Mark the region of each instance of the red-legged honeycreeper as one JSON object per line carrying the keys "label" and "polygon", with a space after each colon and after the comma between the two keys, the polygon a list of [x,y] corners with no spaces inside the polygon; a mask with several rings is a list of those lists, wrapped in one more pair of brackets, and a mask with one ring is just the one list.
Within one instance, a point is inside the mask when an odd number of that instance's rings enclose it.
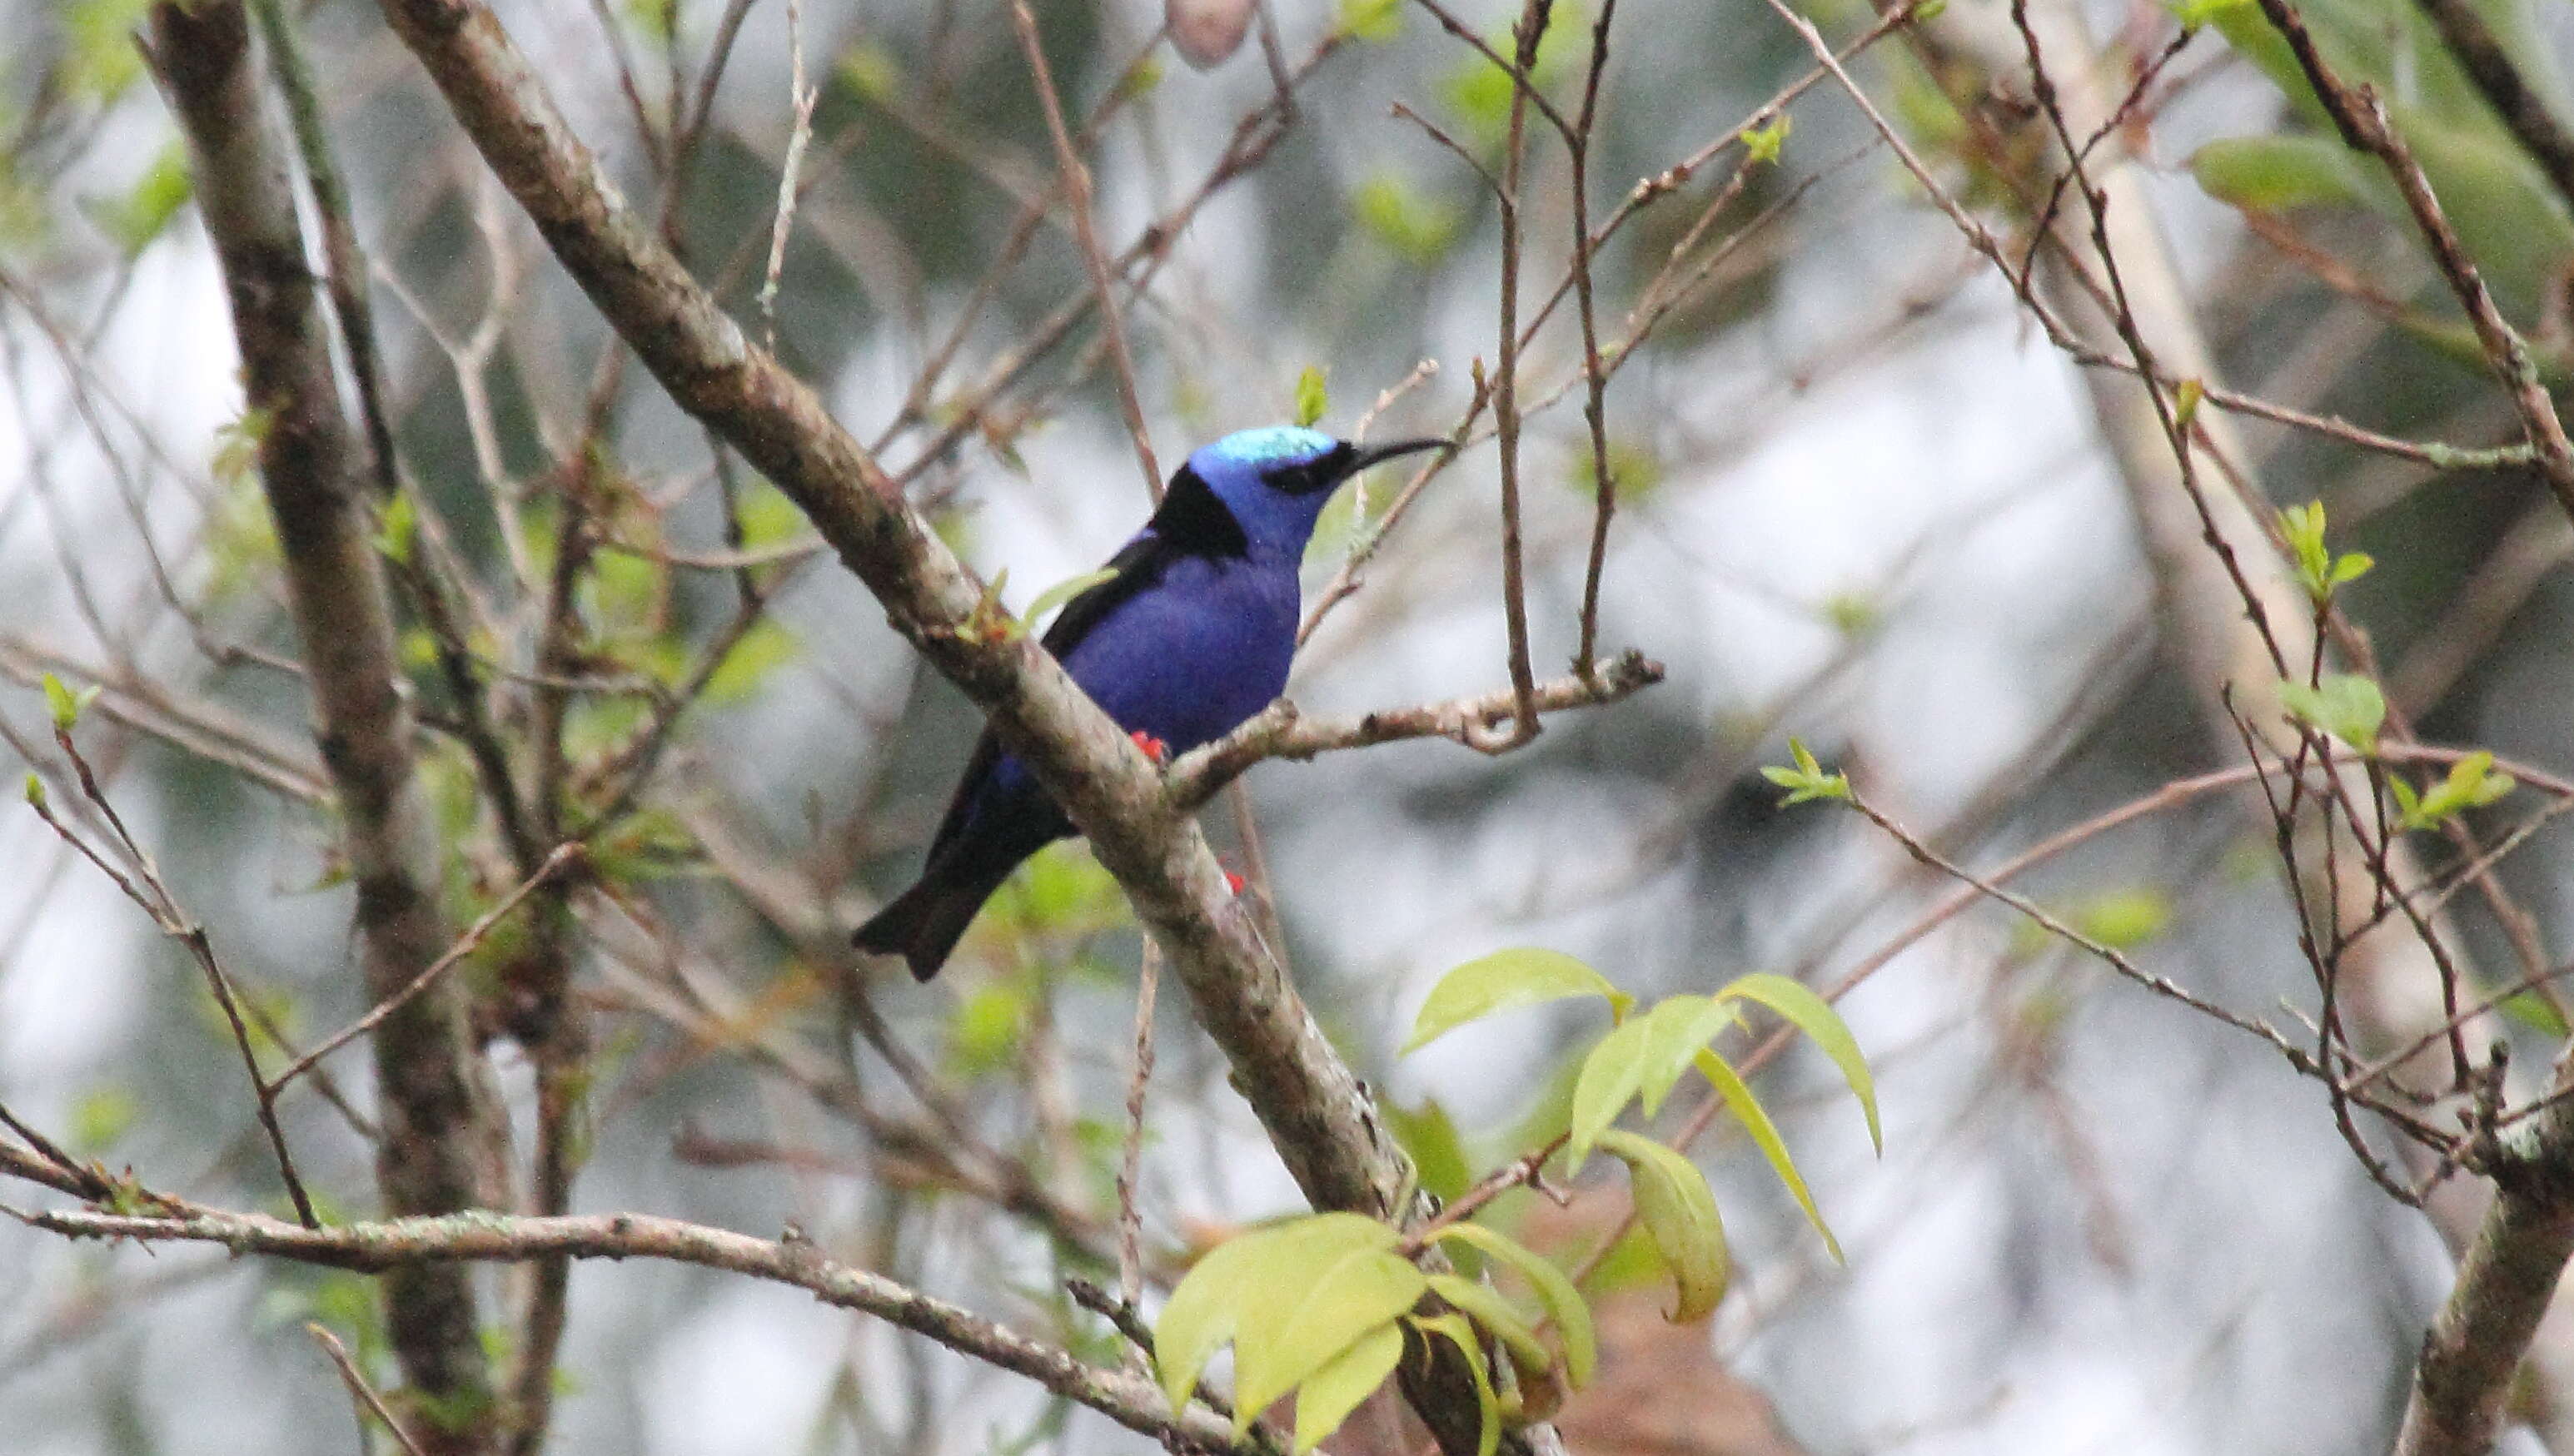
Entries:
{"label": "red-legged honeycreeper", "polygon": [[[1174,756],[1214,740],[1266,707],[1285,687],[1300,619],[1299,565],[1322,508],[1336,487],[1372,463],[1448,443],[1429,439],[1360,447],[1302,426],[1273,426],[1232,433],[1194,452],[1176,473],[1151,521],[1107,563],[1113,575],[1069,600],[1040,640],[1116,724]],[[859,949],[903,956],[919,981],[934,977],[984,902],[1024,860],[1075,829],[1029,772],[985,730],[932,840],[921,878],[854,933]]]}

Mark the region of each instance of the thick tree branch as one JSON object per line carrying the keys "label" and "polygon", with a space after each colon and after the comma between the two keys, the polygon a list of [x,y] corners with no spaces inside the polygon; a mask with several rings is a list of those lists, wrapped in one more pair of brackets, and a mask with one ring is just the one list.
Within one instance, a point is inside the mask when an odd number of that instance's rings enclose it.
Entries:
{"label": "thick tree branch", "polygon": [[[310,676],[322,756],[339,802],[347,860],[357,888],[357,930],[370,998],[392,998],[435,963],[451,939],[437,903],[438,851],[412,769],[413,716],[403,694],[390,606],[371,537],[364,452],[342,411],[328,337],[295,207],[284,147],[263,114],[241,5],[208,0],[197,5],[157,4],[151,15],[151,58],[188,141],[198,200],[225,279],[250,405],[270,420],[260,446],[261,474],[278,530],[292,604]],[[384,1106],[377,1175],[386,1207],[398,1214],[454,1212],[477,1202],[476,1144],[483,1111],[460,988],[442,981],[385,1018],[373,1042]],[[472,1285],[459,1267],[423,1265],[398,1270],[387,1286],[390,1334],[408,1379],[455,1410],[488,1409],[491,1390]],[[489,1429],[479,1419],[437,1433],[438,1452],[483,1451]]]}
{"label": "thick tree branch", "polygon": [[825,1303],[871,1315],[1019,1375],[1177,1449],[1262,1456],[1265,1448],[1252,1440],[1236,1445],[1224,1420],[1196,1408],[1175,1416],[1149,1378],[1089,1365],[1060,1349],[1016,1333],[980,1315],[825,1255],[797,1230],[772,1241],[685,1221],[641,1214],[517,1217],[482,1212],[344,1224],[313,1231],[266,1216],[179,1205],[164,1217],[79,1210],[15,1212],[28,1225],[70,1237],[215,1243],[237,1254],[260,1254],[362,1272],[393,1274],[426,1268],[456,1271],[469,1262],[650,1258],[695,1265],[801,1287]]}
{"label": "thick tree branch", "polygon": [[2537,1335],[2574,1245],[2574,1101],[2561,1068],[2551,1106],[2505,1135],[2492,1151],[2494,1198],[2461,1262],[2455,1285],[2425,1337],[2395,1449],[2396,1456],[2484,1456],[2497,1438],[2525,1356]]}

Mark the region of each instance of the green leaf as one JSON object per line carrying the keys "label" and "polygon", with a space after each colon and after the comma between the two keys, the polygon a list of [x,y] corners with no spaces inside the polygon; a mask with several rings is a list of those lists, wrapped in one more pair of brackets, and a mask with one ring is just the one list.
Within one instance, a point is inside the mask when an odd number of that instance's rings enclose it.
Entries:
{"label": "green leaf", "polygon": [[1736,980],[1717,994],[1720,1000],[1748,1000],[1763,1005],[1799,1029],[1836,1065],[1862,1105],[1874,1148],[1883,1155],[1881,1119],[1871,1073],[1856,1040],[1838,1013],[1813,991],[1798,982],[1770,973],[1751,973]]}
{"label": "green leaf", "polygon": [[1847,1262],[1837,1239],[1824,1220],[1777,1127],[1746,1083],[1729,1065],[1712,1051],[1702,1050],[1693,1063],[1711,1083],[1809,1218],[1837,1263]]}
{"label": "green leaf", "polygon": [[1596,1366],[1597,1350],[1596,1332],[1587,1303],[1569,1277],[1549,1259],[1493,1228],[1472,1222],[1456,1222],[1437,1231],[1434,1242],[1462,1242],[1519,1273],[1538,1297],[1563,1344],[1568,1382],[1577,1388],[1589,1383]]}
{"label": "green leaf", "polygon": [[1796,767],[1763,766],[1762,774],[1771,781],[1791,791],[1781,801],[1782,808],[1817,799],[1850,799],[1851,791],[1846,775],[1839,773],[1825,774],[1816,758],[1801,740],[1792,738],[1790,744]]}
{"label": "green leaf", "polygon": [[1471,1327],[1461,1314],[1449,1313],[1431,1317],[1414,1317],[1409,1321],[1426,1336],[1435,1334],[1449,1339],[1460,1353],[1476,1383],[1481,1424],[1477,1456],[1494,1456],[1501,1431],[1501,1409],[1486,1368],[1482,1351]]}
{"label": "green leaf", "polygon": [[2132,887],[2102,894],[2077,909],[2072,918],[2074,928],[2092,940],[2119,951],[2133,950],[2158,938],[2168,926],[2172,913],[2170,902],[2160,891],[2149,887]]}
{"label": "green leaf", "polygon": [[1543,1369],[1554,1362],[1551,1354],[1538,1339],[1527,1319],[1499,1293],[1483,1283],[1454,1274],[1431,1274],[1428,1281],[1430,1289],[1506,1344],[1526,1368]]}
{"label": "green leaf", "polygon": [[1464,221],[1456,208],[1442,201],[1421,196],[1412,186],[1390,175],[1379,174],[1362,183],[1352,198],[1353,213],[1360,226],[1402,259],[1420,266],[1441,262],[1456,242]]}
{"label": "green leaf", "polygon": [[1601,1137],[1602,1147],[1628,1164],[1636,1210],[1674,1279],[1678,1299],[1666,1317],[1676,1323],[1692,1322],[1710,1315],[1722,1299],[1729,1277],[1729,1259],[1712,1188],[1696,1164],[1664,1144],[1633,1133],[1613,1129]]}
{"label": "green leaf", "polygon": [[2223,11],[2252,4],[2254,0],[2181,0],[2173,6],[2175,16],[2183,30],[2195,30],[2201,28]]}
{"label": "green leaf", "polygon": [[140,254],[161,235],[191,196],[191,182],[183,149],[175,139],[166,145],[122,198],[92,200],[85,207],[90,219],[129,257]]}
{"label": "green leaf", "polygon": [[2378,735],[2386,710],[2381,692],[2374,680],[2358,674],[2327,674],[2316,687],[2284,679],[2277,688],[2281,703],[2293,717],[2338,739],[2364,755],[2375,756]]}
{"label": "green leaf", "polygon": [[2201,189],[2214,199],[2245,211],[2277,214],[2313,207],[2363,205],[2371,198],[2372,182],[2353,155],[2336,140],[2310,135],[2289,134],[2213,141],[2202,146],[2188,159],[2191,172]]}
{"label": "green leaf", "polygon": [[1234,1237],[1198,1261],[1173,1291],[1155,1324],[1154,1355],[1164,1392],[1174,1410],[1183,1408],[1208,1360],[1221,1345],[1234,1339],[1243,1314],[1276,1309],[1281,1290],[1306,1287],[1314,1268],[1358,1249],[1390,1250],[1400,1238],[1393,1228],[1355,1213],[1335,1212],[1305,1217]]}
{"label": "green leaf", "polygon": [[47,793],[42,780],[36,772],[31,770],[26,774],[24,786],[24,799],[32,807],[41,813],[47,806]]}
{"label": "green leaf", "polygon": [[70,1141],[74,1150],[91,1157],[103,1154],[122,1138],[135,1122],[140,1109],[136,1099],[130,1092],[116,1086],[102,1086],[84,1094],[73,1105],[70,1122]]}
{"label": "green leaf", "polygon": [[2401,812],[2399,827],[2408,830],[2436,828],[2466,809],[2484,807],[2500,800],[2518,787],[2511,774],[2492,772],[2493,754],[2479,750],[2460,759],[2450,769],[2443,781],[2419,797],[2401,776],[2390,777],[2389,785]]}
{"label": "green leaf", "polygon": [[94,684],[76,691],[69,688],[50,672],[42,674],[41,683],[55,729],[66,733],[75,726],[81,714],[101,693],[102,685]]}
{"label": "green leaf", "polygon": [[417,504],[413,494],[407,489],[396,494],[383,510],[375,543],[379,553],[397,564],[409,564],[416,546],[418,530]]}
{"label": "green leaf", "polygon": [[1400,1324],[1388,1323],[1363,1335],[1306,1380],[1298,1392],[1293,1448],[1301,1456],[1338,1429],[1360,1402],[1382,1385],[1400,1363],[1404,1342]]}
{"label": "green leaf", "polygon": [[707,680],[701,696],[705,704],[718,706],[746,700],[773,671],[795,657],[800,649],[792,633],[772,617],[763,616],[740,635]]}
{"label": "green leaf", "polygon": [[151,0],[71,0],[60,11],[66,48],[65,73],[71,90],[86,101],[103,102],[115,100],[142,75],[142,63],[135,36]]}
{"label": "green leaf", "polygon": [[1783,112],[1767,125],[1747,131],[1743,136],[1748,165],[1779,164],[1784,144],[1792,131],[1793,117]]}
{"label": "green leaf", "polygon": [[1010,981],[988,983],[959,1001],[950,1024],[951,1055],[957,1074],[971,1081],[1014,1062],[1031,1009],[1026,990]]}
{"label": "green leaf", "polygon": [[1114,568],[1107,568],[1075,576],[1059,582],[1043,591],[1029,604],[1022,617],[1026,623],[1035,624],[1048,613],[1083,592],[1113,580],[1118,574]]}
{"label": "green leaf", "polygon": [[1308,1379],[1363,1336],[1395,1320],[1419,1302],[1429,1286],[1422,1271],[1389,1248],[1361,1246],[1322,1260],[1301,1258],[1270,1264],[1254,1309],[1258,1317],[1238,1324],[1235,1335],[1235,1438],[1240,1439],[1260,1412]]}
{"label": "green leaf", "polygon": [[1487,955],[1454,968],[1441,978],[1418,1014],[1413,1033],[1401,1051],[1407,1055],[1457,1027],[1506,1010],[1579,996],[1600,996],[1609,1002],[1614,1017],[1623,1020],[1635,1001],[1583,962],[1564,953],[1538,948],[1516,948]]}
{"label": "green leaf", "polygon": [[1301,369],[1295,384],[1293,411],[1293,420],[1297,425],[1310,427],[1322,418],[1328,410],[1328,393],[1323,369],[1309,364]]}
{"label": "green leaf", "polygon": [[1339,9],[1339,29],[1363,41],[1381,43],[1394,39],[1402,30],[1403,0],[1342,0]]}
{"label": "green leaf", "polygon": [[1452,1201],[1472,1185],[1473,1173],[1462,1136],[1445,1107],[1434,1097],[1425,1100],[1417,1110],[1406,1109],[1388,1100],[1380,1109],[1389,1130],[1415,1165],[1421,1187],[1445,1202]]}
{"label": "green leaf", "polygon": [[1622,1024],[1601,1041],[1586,1058],[1573,1096],[1567,1155],[1568,1165],[1579,1168],[1601,1136],[1639,1092],[1648,1070],[1646,1061],[1654,1028],[1648,1018],[1636,1018]]}
{"label": "green leaf", "polygon": [[2190,429],[2204,398],[2204,382],[2195,377],[2181,379],[2175,390],[2173,410],[2175,423],[2178,429],[2185,432]]}
{"label": "green leaf", "polygon": [[1684,995],[1667,998],[1642,1019],[1649,1027],[1639,1091],[1645,1116],[1657,1115],[1667,1094],[1693,1063],[1694,1055],[1706,1048],[1718,1033],[1740,1021],[1736,1008],[1710,997]]}

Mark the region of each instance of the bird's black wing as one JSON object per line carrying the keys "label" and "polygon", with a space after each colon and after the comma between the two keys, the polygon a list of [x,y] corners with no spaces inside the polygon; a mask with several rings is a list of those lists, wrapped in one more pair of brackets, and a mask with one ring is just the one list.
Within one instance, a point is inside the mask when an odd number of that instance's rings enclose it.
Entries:
{"label": "bird's black wing", "polygon": [[[1056,658],[1062,659],[1120,604],[1158,582],[1171,562],[1184,556],[1240,556],[1248,554],[1248,539],[1231,512],[1194,470],[1185,465],[1174,474],[1163,500],[1145,529],[1118,551],[1103,567],[1113,575],[1067,600],[1039,641]],[[995,767],[1002,751],[997,737],[987,728],[980,736],[950,804],[932,838],[928,854],[933,863],[961,831],[976,793]]]}

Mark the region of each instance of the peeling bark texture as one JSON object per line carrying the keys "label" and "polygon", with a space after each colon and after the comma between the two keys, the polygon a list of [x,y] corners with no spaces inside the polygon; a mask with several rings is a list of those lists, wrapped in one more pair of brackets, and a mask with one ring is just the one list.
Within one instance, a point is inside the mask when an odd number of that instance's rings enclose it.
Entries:
{"label": "peeling bark texture", "polygon": [[[2220,693],[2230,683],[2234,705],[2275,750],[2287,741],[2275,667],[2210,536],[2230,551],[2262,608],[2281,651],[2301,673],[2315,649],[2313,611],[2250,501],[2227,482],[2215,454],[2247,466],[2254,456],[2224,411],[2199,410],[2194,455],[2212,530],[2184,490],[2176,461],[2144,383],[2128,372],[2091,368],[2083,373],[2103,442],[2115,458],[2155,580],[2166,647],[2201,696],[2209,731],[2218,743],[2236,743]],[[2166,375],[2217,382],[2220,377],[2144,189],[2111,139],[2088,162],[2089,176],[2106,198],[2105,233],[2118,261],[2131,312]],[[2341,1014],[2359,1053],[2374,1057],[2412,1045],[2447,1022],[2437,966],[2425,941],[2399,915],[2347,945],[2339,990]],[[2120,99],[2075,7],[2060,0],[2031,0],[2029,15],[2071,132],[2089,137]],[[1944,60],[1973,73],[1978,89],[2025,97],[2030,86],[2027,54],[2001,0],[1962,0],[1930,28]],[[2558,1299],[2536,1328],[2526,1393],[2538,1430],[2553,1450],[2574,1449],[2574,1303]],[[2464,1255],[2482,1239],[2488,1193],[2478,1180],[2452,1178],[2425,1197],[2426,1212],[2453,1253]],[[2126,354],[2112,322],[2063,270],[2040,263],[2037,286],[2050,307],[2091,346],[2112,357]],[[2370,919],[2375,892],[2365,873],[2343,873],[2336,896],[2327,891],[2320,844],[2308,847],[2309,900],[2348,928]],[[2090,216],[2077,191],[2068,188],[2055,226],[2076,254],[2090,255]],[[2388,868],[2401,886],[2421,883],[2420,865],[2400,841],[2388,851]],[[2375,792],[2355,767],[2341,767],[2353,803],[2368,803]],[[2499,1034],[2480,1021],[2465,1028],[2467,1045],[2483,1047]],[[2435,918],[2454,961],[2464,967],[2464,950]],[[2266,817],[2266,806],[2254,796],[2247,807]]]}
{"label": "peeling bark texture", "polygon": [[[318,744],[339,805],[346,858],[356,886],[358,939],[368,997],[380,1001],[403,989],[444,952],[450,937],[435,896],[439,854],[412,769],[413,717],[401,690],[392,611],[371,538],[364,454],[343,412],[326,329],[297,216],[283,142],[263,113],[242,6],[208,0],[194,5],[157,4],[150,15],[150,60],[187,137],[197,198],[225,280],[250,407],[267,416],[259,457],[314,696]],[[383,1104],[377,1175],[385,1206],[396,1215],[450,1213],[477,1202],[477,1135],[484,1106],[459,982],[445,979],[385,1020],[372,1040]],[[385,1289],[391,1338],[408,1380],[445,1410],[472,1414],[453,1424],[420,1423],[437,1456],[484,1451],[491,1391],[471,1281],[455,1264],[390,1268]]]}
{"label": "peeling bark texture", "polygon": [[[789,496],[924,657],[975,701],[1085,835],[1159,945],[1291,1174],[1314,1207],[1408,1217],[1416,1180],[1362,1087],[1316,1026],[1244,904],[1234,898],[1198,826],[1167,794],[1158,771],[1032,639],[995,643],[959,629],[975,611],[982,589],[811,389],[753,345],[624,201],[595,156],[575,135],[493,12],[478,0],[379,0],[387,19],[424,66],[482,156],[532,220],[560,262],[677,404],[722,437]],[[1426,1416],[1452,1433],[1478,1408],[1471,1384],[1447,1378]]]}

